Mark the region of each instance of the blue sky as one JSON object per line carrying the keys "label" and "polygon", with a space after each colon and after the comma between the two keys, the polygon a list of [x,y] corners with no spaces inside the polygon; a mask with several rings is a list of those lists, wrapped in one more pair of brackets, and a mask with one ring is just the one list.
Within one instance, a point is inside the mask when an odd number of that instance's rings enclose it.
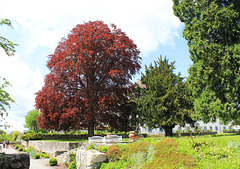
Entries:
{"label": "blue sky", "polygon": [[[57,45],[61,38],[66,37],[72,28],[79,24],[90,21],[101,20],[108,24],[113,23],[131,38],[141,51],[142,63],[142,72],[144,72],[145,65],[149,65],[161,55],[168,58],[171,61],[176,61],[176,72],[181,72],[182,76],[187,77],[188,75],[187,71],[191,64],[186,40],[182,36],[182,32],[184,25],[174,15],[172,9],[172,0],[133,0],[129,1],[125,0],[120,1],[104,0],[90,0],[86,2],[85,0],[70,0],[66,1],[62,0],[43,0],[39,1],[25,0],[10,0],[1,2],[0,11],[0,19],[7,18],[11,20],[13,25],[13,29],[6,26],[0,26],[0,36],[6,37],[13,42],[19,44],[14,57],[7,57],[2,49],[0,52],[0,76],[6,78],[13,86],[6,89],[17,103],[12,105],[10,110],[8,110],[9,114],[6,120],[11,127],[8,131],[18,130],[20,131],[27,130],[23,127],[25,120],[25,116],[30,110],[34,109],[35,99],[35,93],[43,87],[44,76],[49,72],[46,66],[47,56],[53,53]],[[134,81],[140,77],[140,75],[136,75]]]}

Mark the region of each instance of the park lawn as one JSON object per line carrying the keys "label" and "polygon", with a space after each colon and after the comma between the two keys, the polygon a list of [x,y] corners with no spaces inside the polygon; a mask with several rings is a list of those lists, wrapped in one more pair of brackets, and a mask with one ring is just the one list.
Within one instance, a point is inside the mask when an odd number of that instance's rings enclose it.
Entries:
{"label": "park lawn", "polygon": [[216,136],[211,136],[191,137],[179,138],[174,141],[179,142],[179,146],[178,151],[193,156],[198,165],[199,168],[207,168],[211,169],[216,168],[239,168],[240,164],[240,135],[234,135],[222,136],[214,135]]}
{"label": "park lawn", "polygon": [[218,168],[239,168],[240,164],[240,135],[234,135],[222,136],[216,135],[214,136],[202,136],[171,138],[145,138],[138,142],[125,145],[119,145],[108,150],[106,154],[107,154],[109,161],[108,163],[102,163],[101,169],[141,168],[203,168],[213,169]]}

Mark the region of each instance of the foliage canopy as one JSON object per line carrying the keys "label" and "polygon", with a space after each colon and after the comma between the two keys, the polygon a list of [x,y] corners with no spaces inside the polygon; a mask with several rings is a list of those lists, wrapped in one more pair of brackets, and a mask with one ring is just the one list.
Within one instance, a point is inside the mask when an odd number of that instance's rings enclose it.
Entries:
{"label": "foliage canopy", "polygon": [[173,0],[174,4],[173,9],[176,16],[185,24],[185,28],[183,32],[183,35],[188,42],[191,59],[193,63],[189,70],[189,75],[188,79],[195,101],[194,100],[195,119],[199,118],[205,122],[213,121],[217,118],[220,117],[225,123],[238,118],[240,113],[240,108],[239,104],[240,96],[240,69],[239,71],[240,63],[240,18],[240,1],[236,0],[199,0],[195,1],[191,0]]}
{"label": "foliage canopy", "polygon": [[40,114],[41,113],[35,110],[31,110],[33,111],[29,111],[25,117],[25,126],[23,127],[29,128],[31,130],[36,130],[34,131],[38,130],[37,118]]}
{"label": "foliage canopy", "polygon": [[131,84],[132,77],[140,68],[140,62],[139,51],[131,39],[128,38],[126,34],[119,29],[113,24],[109,27],[101,21],[94,21],[75,26],[67,38],[62,39],[55,51],[49,58],[47,65],[51,72],[46,76],[44,87],[37,93],[36,102],[36,107],[42,112],[38,119],[39,125],[44,128],[59,130],[65,130],[83,127],[87,127],[90,135],[94,135],[93,131],[96,126],[107,125],[117,128],[128,128],[129,108],[125,104],[128,99],[126,96]]}
{"label": "foliage canopy", "polygon": [[169,63],[169,61],[165,58],[160,57],[160,59],[154,62],[154,65],[151,64],[149,67],[145,66],[145,74],[142,74],[141,79],[141,83],[146,86],[138,87],[135,90],[134,97],[135,95],[134,101],[137,103],[140,114],[140,121],[141,125],[147,125],[150,129],[157,128],[164,128],[166,136],[172,136],[172,129],[176,124],[183,125],[187,122],[190,123],[194,123],[190,117],[193,108],[192,103],[190,99],[190,94],[187,83],[185,82],[183,77],[180,77],[180,72],[176,75],[174,72],[174,62]]}

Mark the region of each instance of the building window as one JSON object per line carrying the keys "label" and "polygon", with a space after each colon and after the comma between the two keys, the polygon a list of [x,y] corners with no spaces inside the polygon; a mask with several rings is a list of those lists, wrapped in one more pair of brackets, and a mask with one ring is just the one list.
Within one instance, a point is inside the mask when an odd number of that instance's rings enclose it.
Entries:
{"label": "building window", "polygon": [[162,132],[163,132],[163,128],[159,128],[159,131]]}
{"label": "building window", "polygon": [[148,132],[151,133],[152,131],[153,130],[148,128]]}
{"label": "building window", "polygon": [[227,129],[225,128],[227,127],[223,126],[223,130]]}
{"label": "building window", "polygon": [[218,126],[215,126],[215,130],[218,131]]}
{"label": "building window", "polygon": [[205,127],[204,125],[204,131],[208,130],[207,129],[206,125]]}
{"label": "building window", "polygon": [[212,126],[210,126],[210,130],[212,131]]}

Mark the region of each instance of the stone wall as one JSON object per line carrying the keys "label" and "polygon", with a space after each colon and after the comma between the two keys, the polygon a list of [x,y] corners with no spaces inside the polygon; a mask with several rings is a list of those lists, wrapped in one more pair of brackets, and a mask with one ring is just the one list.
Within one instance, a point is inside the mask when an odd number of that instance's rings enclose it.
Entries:
{"label": "stone wall", "polygon": [[43,152],[45,152],[54,156],[56,156],[57,152],[63,152],[70,151],[70,150],[78,147],[79,145],[79,143],[65,142],[59,142],[43,141],[36,141],[30,140],[29,142],[29,146],[32,146],[33,148]]}
{"label": "stone wall", "polygon": [[28,154],[0,154],[0,169],[29,169],[30,165],[30,159]]}
{"label": "stone wall", "polygon": [[29,141],[26,141],[21,139],[20,142],[21,140],[21,144],[28,147],[29,145]]}

